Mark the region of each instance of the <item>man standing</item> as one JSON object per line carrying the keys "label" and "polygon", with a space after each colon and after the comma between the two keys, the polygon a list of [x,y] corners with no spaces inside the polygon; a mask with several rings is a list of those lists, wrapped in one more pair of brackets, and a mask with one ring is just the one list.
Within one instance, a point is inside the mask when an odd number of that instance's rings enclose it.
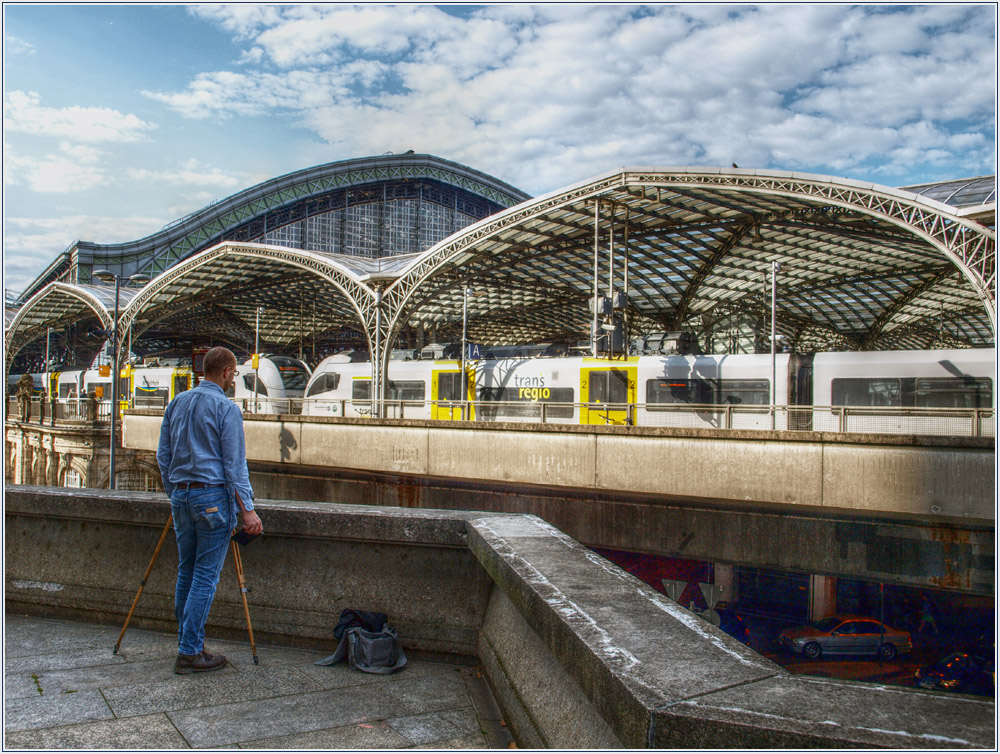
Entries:
{"label": "man standing", "polygon": [[197,387],[176,397],[165,409],[157,453],[164,489],[170,496],[179,557],[179,564],[175,595],[175,613],[179,626],[179,642],[175,673],[182,674],[215,670],[225,666],[227,658],[204,651],[205,626],[238,513],[247,534],[256,535],[262,533],[262,522],[253,509],[253,493],[248,477],[242,415],[238,407],[225,394],[234,382],[237,362],[233,353],[222,346],[209,349],[204,358],[204,378]]}

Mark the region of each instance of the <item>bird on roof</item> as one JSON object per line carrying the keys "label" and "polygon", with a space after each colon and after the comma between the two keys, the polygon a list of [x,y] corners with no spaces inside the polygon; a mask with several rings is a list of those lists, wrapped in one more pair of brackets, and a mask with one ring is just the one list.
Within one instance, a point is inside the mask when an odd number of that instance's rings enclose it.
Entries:
{"label": "bird on roof", "polygon": [[739,168],[739,166],[734,162],[732,162],[732,167],[735,168]]}

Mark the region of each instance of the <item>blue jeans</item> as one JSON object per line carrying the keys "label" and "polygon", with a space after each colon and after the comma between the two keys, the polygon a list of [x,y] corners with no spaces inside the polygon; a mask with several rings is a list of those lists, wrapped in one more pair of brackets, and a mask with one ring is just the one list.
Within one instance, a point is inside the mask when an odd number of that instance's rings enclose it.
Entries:
{"label": "blue jeans", "polygon": [[195,489],[175,488],[171,496],[172,511],[179,558],[178,574],[175,593],[175,614],[178,622],[179,654],[198,655],[203,650],[205,626],[225,559],[236,517],[233,505],[224,486]]}

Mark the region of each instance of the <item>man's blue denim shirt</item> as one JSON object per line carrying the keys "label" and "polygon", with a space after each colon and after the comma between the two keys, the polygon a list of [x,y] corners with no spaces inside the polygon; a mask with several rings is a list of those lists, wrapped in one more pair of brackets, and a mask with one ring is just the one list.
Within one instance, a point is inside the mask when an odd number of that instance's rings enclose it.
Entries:
{"label": "man's blue denim shirt", "polygon": [[156,458],[161,472],[164,490],[169,496],[178,482],[202,482],[209,485],[225,485],[231,501],[235,491],[247,511],[253,510],[253,493],[248,474],[242,413],[236,404],[227,397],[220,386],[208,380],[202,380],[196,388],[182,393],[169,403],[164,413]]}

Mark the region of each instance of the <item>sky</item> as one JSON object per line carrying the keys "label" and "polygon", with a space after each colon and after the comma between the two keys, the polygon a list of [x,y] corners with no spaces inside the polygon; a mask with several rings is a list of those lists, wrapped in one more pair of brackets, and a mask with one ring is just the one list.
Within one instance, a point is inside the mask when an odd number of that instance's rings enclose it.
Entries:
{"label": "sky", "polygon": [[413,150],[457,161],[537,196],[621,167],[731,166],[801,171],[900,186],[996,173],[996,6],[986,4],[886,5],[793,4],[737,5],[510,4],[504,5],[226,5],[3,5],[3,269],[5,290],[19,292],[76,239],[112,244],[146,237],[180,217],[270,178],[326,162]]}

